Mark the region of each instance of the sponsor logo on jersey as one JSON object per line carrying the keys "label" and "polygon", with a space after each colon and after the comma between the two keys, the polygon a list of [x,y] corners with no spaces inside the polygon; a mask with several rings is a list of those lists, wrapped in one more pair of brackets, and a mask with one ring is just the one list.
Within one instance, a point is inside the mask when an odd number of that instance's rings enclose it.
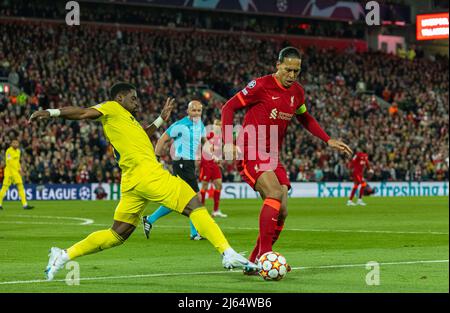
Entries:
{"label": "sponsor logo on jersey", "polygon": [[244,95],[248,95],[248,92],[246,88],[244,88],[243,90],[242,88],[242,92]]}
{"label": "sponsor logo on jersey", "polygon": [[293,115],[293,114],[286,113],[284,112],[279,112],[275,107],[271,112],[269,118],[272,119],[290,120],[292,119]]}
{"label": "sponsor logo on jersey", "polygon": [[248,83],[247,87],[250,88],[250,89],[255,87],[256,85],[256,80],[252,80],[252,81]]}

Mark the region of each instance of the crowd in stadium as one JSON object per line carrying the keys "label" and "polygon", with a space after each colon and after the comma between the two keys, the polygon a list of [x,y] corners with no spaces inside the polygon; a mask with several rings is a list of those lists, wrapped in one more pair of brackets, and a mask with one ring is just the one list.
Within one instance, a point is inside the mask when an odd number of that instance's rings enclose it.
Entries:
{"label": "crowd in stadium", "polygon": [[[243,19],[242,14],[234,13],[223,14],[219,12],[188,10],[180,10],[172,8],[154,7],[140,7],[138,11],[134,6],[120,5],[99,6],[91,3],[82,3],[81,20],[93,22],[136,24],[150,26],[161,26],[175,28],[188,28],[233,31],[255,32],[260,33],[293,34],[309,36],[320,36],[342,38],[363,38],[365,33],[365,24],[354,24],[343,21],[325,21],[307,20],[290,17],[278,17],[259,15],[247,16]],[[63,19],[67,12],[64,2],[55,3],[49,0],[32,1],[26,0],[16,0],[6,5],[0,4],[0,15],[11,17],[23,16],[50,19]]]}
{"label": "crowd in stadium", "polygon": [[[28,183],[120,182],[120,174],[99,123],[55,120],[48,123],[28,123],[27,117],[40,106],[45,109],[68,105],[89,106],[106,100],[109,87],[117,80],[128,81],[138,86],[142,109],[137,118],[145,123],[153,122],[168,95],[177,98],[177,108],[172,117],[172,122],[184,116],[187,102],[197,95],[196,84],[207,85],[227,100],[255,77],[274,72],[276,54],[286,43],[227,35],[209,34],[198,32],[182,33],[174,31],[132,32],[83,26],[75,28],[9,23],[2,23],[0,42],[0,77],[7,77],[27,94],[0,99],[0,127],[3,139],[0,143],[0,163],[4,165],[4,153],[13,138],[18,137],[23,151],[22,168],[24,181]],[[374,174],[367,179],[392,181],[399,180],[448,180],[448,58],[435,57],[434,61],[421,56],[411,60],[375,52],[360,55],[350,50],[344,53],[306,48],[301,48],[304,55],[300,81],[305,88],[309,110],[329,134],[350,144],[353,149],[367,152]],[[346,164],[349,160],[327,148],[324,144],[301,128],[297,121],[293,121],[280,158],[286,166],[291,181],[326,181],[349,180]],[[204,124],[211,124],[213,118],[220,117],[220,107],[224,102],[217,100],[204,101]],[[233,164],[224,162],[224,181],[236,181],[240,178]],[[236,116],[236,123],[241,122],[240,116]],[[157,141],[158,134],[151,139]]]}

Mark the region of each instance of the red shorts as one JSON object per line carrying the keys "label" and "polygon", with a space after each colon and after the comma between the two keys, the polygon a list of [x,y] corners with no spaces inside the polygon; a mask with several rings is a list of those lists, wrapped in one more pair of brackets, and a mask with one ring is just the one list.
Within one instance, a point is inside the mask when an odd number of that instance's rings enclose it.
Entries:
{"label": "red shorts", "polygon": [[216,180],[217,179],[222,179],[222,174],[220,168],[216,163],[206,166],[202,166],[200,167],[200,171],[199,180],[202,181],[207,181],[207,182]]}
{"label": "red shorts", "polygon": [[273,171],[277,177],[280,185],[285,185],[288,187],[288,191],[291,188],[290,181],[286,170],[279,160],[271,166],[266,162],[263,162],[259,160],[243,160],[238,162],[237,167],[243,180],[251,186],[255,191],[255,185],[258,179],[264,172],[269,171]]}
{"label": "red shorts", "polygon": [[365,183],[365,181],[362,175],[358,175],[354,174],[353,176],[353,180],[355,184],[362,184],[364,181]]}

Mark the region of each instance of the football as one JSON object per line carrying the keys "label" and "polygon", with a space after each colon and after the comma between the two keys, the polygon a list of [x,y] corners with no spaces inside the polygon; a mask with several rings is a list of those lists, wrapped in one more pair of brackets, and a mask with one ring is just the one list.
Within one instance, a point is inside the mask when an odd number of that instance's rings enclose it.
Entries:
{"label": "football", "polygon": [[259,273],[262,278],[266,280],[273,280],[278,281],[285,277],[288,271],[289,264],[288,266],[285,256],[284,258],[280,253],[271,251],[264,254],[260,257],[258,261],[258,265],[260,269]]}

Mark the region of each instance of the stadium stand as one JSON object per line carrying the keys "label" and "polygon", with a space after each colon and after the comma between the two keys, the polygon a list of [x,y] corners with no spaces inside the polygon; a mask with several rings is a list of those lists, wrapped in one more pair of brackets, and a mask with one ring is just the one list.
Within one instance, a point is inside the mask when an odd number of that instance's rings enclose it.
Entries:
{"label": "stadium stand", "polygon": [[[54,121],[44,124],[27,124],[27,117],[40,106],[44,109],[67,105],[90,106],[107,99],[107,90],[115,80],[130,81],[138,86],[142,105],[139,120],[151,122],[156,117],[165,97],[169,95],[176,97],[178,105],[173,121],[182,116],[189,99],[199,95],[198,85],[206,85],[227,100],[254,78],[273,72],[276,53],[285,43],[264,40],[254,37],[241,37],[231,32],[217,33],[194,30],[180,32],[174,27],[167,27],[167,21],[154,21],[165,27],[150,30],[117,28],[112,24],[104,26],[86,25],[75,28],[44,22],[2,20],[0,42],[0,76],[15,84],[22,92],[17,95],[11,95],[0,100],[0,129],[5,136],[0,145],[0,161],[13,136],[18,136],[23,150],[23,179],[32,183],[120,182],[120,174],[98,123]],[[301,47],[303,55],[301,82],[306,90],[308,106],[313,115],[330,134],[367,151],[375,173],[367,178],[374,181],[419,180],[448,180],[448,122],[448,58],[436,56],[432,60],[419,54],[412,60],[378,52],[358,53],[350,49],[344,52]],[[345,161],[337,154],[333,153],[294,122],[291,126],[281,156],[292,181],[329,181],[349,179]],[[222,102],[218,100],[205,101],[205,124],[211,123],[213,118],[219,116]],[[238,181],[240,177],[230,162],[224,165],[224,181]],[[20,15],[18,11],[10,10],[7,15]]]}

